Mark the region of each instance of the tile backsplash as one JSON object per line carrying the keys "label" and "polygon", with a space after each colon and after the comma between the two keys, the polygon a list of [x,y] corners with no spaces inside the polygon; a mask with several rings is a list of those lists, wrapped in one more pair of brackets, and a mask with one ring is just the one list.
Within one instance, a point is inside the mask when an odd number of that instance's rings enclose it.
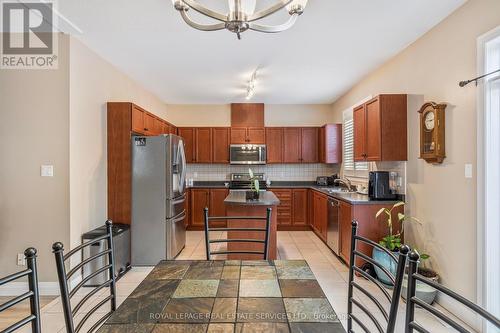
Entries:
{"label": "tile backsplash", "polygon": [[[340,172],[340,165],[316,164],[271,164],[259,166],[250,166],[253,171],[257,173],[265,173],[270,181],[315,181],[317,176],[327,176]],[[247,173],[249,166],[219,164],[187,164],[187,179],[191,178],[195,181],[220,181],[229,180],[230,173]]]}

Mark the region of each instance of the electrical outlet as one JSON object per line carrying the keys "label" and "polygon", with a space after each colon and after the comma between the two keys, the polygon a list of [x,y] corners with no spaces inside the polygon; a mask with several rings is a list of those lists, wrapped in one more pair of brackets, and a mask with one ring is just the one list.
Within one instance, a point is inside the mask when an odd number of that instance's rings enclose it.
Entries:
{"label": "electrical outlet", "polygon": [[26,262],[25,257],[23,253],[18,253],[17,256],[17,266],[25,266],[26,264]]}
{"label": "electrical outlet", "polygon": [[465,178],[473,178],[473,168],[472,164],[465,164],[464,172],[465,174]]}

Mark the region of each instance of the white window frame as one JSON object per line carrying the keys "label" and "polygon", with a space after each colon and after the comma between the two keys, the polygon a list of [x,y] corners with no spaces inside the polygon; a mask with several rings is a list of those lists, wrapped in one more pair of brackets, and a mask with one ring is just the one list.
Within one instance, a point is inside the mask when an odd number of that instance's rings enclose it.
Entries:
{"label": "white window frame", "polygon": [[[370,168],[370,162],[352,162],[354,168],[346,168],[346,156],[349,156],[346,153],[346,142],[345,138],[346,132],[345,133],[346,128],[345,123],[350,120],[353,121],[353,112],[354,108],[372,99],[372,95],[368,96],[351,107],[343,111],[343,153],[344,159],[342,171],[344,176],[353,180],[367,181]],[[354,149],[352,146],[352,155],[354,158]]]}
{"label": "white window frame", "polygon": [[[499,215],[498,206],[500,198],[498,170],[491,169],[491,165],[498,165],[498,135],[500,128],[498,121],[499,115],[492,112],[489,103],[488,93],[491,82],[500,79],[500,75],[496,74],[480,81],[477,90],[477,192],[477,239],[478,303],[494,314],[498,315],[500,304],[498,298],[500,291],[500,285],[498,281],[498,273],[500,269],[498,261],[498,251],[492,255],[490,247],[499,246],[500,240],[497,223]],[[494,69],[488,67],[486,49],[488,44],[500,37],[500,26],[478,38],[478,65],[477,71],[480,76]],[[494,332],[492,327],[483,320],[482,327],[483,332]],[[495,182],[497,186],[490,186]]]}

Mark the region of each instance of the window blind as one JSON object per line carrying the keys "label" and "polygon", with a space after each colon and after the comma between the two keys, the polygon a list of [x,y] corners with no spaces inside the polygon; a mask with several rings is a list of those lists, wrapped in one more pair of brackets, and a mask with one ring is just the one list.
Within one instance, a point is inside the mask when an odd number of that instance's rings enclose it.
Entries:
{"label": "window blind", "polygon": [[[354,125],[352,115],[352,109],[350,113],[344,119],[344,159],[344,170],[349,171],[368,171],[368,162],[354,162]],[[360,174],[356,176],[361,176]]]}

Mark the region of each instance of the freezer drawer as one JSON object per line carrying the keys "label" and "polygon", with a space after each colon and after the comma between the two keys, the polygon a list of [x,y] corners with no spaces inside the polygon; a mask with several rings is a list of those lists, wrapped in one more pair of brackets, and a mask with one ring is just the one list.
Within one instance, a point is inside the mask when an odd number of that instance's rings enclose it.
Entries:
{"label": "freezer drawer", "polygon": [[186,218],[186,214],[185,209],[181,214],[171,219],[167,219],[166,223],[167,225],[167,260],[174,259],[181,251],[185,247],[186,234],[186,230],[184,222]]}

